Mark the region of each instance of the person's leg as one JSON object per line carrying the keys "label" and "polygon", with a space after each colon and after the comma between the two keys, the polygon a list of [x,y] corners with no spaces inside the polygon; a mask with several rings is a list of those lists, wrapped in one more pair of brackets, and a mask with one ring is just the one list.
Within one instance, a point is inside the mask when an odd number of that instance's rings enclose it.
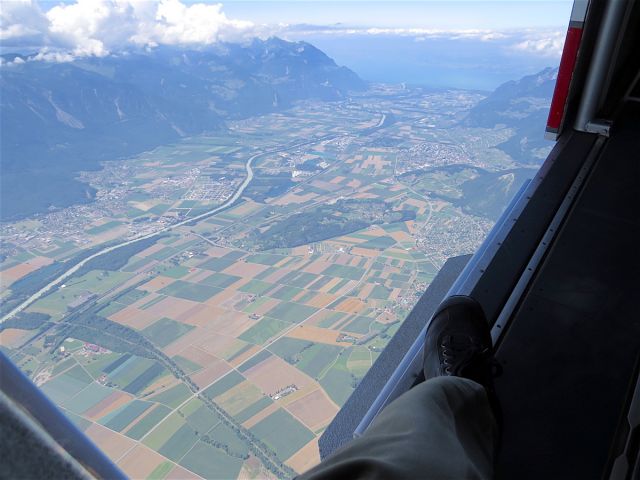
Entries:
{"label": "person's leg", "polygon": [[442,304],[432,319],[426,335],[423,369],[426,380],[402,395],[383,410],[362,437],[353,441],[299,478],[309,480],[341,478],[370,479],[492,479],[494,455],[497,448],[499,432],[495,417],[500,411],[493,389],[491,370],[493,348],[488,323],[480,305],[470,297],[455,296],[448,299]]}
{"label": "person's leg", "polygon": [[469,379],[449,376],[441,376],[424,382],[414,387],[386,407],[374,421],[362,437],[354,440],[308,472],[297,478],[307,480],[342,478],[361,479],[489,479],[493,477],[493,456],[498,437],[498,431],[484,387]]}

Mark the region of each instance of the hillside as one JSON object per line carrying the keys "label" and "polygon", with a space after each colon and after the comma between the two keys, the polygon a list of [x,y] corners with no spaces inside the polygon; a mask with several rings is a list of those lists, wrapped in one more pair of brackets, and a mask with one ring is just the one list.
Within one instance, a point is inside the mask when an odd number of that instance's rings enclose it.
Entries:
{"label": "hillside", "polygon": [[547,68],[536,74],[527,76],[519,80],[504,83],[472,109],[464,122],[465,126],[491,128],[501,124],[515,130],[515,135],[499,147],[520,163],[532,163],[537,164],[547,156],[538,154],[539,149],[547,148],[552,144],[544,139],[544,130],[557,75],[557,68]]}
{"label": "hillside", "polygon": [[304,42],[294,43],[272,38],[266,41],[256,40],[248,45],[220,44],[202,51],[191,51],[162,47],[149,52],[114,55],[101,58],[92,57],[63,63],[36,61],[26,56],[4,55],[0,72],[2,141],[1,146],[1,221],[13,220],[76,203],[91,201],[94,193],[90,187],[75,180],[76,171],[98,169],[100,161],[131,155],[184,137],[224,128],[225,121],[285,109],[297,100],[316,99],[328,101],[340,99],[350,90],[362,90],[366,85],[356,74],[344,67],[340,67],[320,50]]}

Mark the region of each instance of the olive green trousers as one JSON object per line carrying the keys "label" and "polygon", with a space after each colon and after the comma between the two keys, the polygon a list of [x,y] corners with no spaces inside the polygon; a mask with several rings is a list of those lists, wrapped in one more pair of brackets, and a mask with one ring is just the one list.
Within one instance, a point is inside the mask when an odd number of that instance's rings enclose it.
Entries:
{"label": "olive green trousers", "polygon": [[336,479],[413,479],[444,480],[489,479],[493,478],[494,453],[498,442],[498,428],[484,387],[470,380],[458,377],[437,377],[419,384],[389,404],[377,417],[363,435],[341,448],[309,471],[296,478],[303,480]]}

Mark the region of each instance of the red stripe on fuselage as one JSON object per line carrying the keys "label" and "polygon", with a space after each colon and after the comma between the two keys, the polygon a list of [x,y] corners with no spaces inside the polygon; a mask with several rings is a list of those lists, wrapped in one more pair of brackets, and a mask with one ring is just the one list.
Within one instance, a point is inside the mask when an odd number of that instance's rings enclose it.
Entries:
{"label": "red stripe on fuselage", "polygon": [[562,55],[550,110],[547,123],[547,130],[554,130],[558,131],[562,122],[572,76],[575,65],[582,34],[582,28],[568,28]]}

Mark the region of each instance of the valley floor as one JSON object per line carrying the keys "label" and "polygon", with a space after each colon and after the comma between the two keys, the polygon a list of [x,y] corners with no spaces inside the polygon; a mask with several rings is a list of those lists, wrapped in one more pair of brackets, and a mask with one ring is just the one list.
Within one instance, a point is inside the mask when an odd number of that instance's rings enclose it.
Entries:
{"label": "valley floor", "polygon": [[[108,242],[131,239],[176,226],[137,249],[118,250],[83,268],[3,326],[1,348],[132,478],[282,478],[304,470],[319,462],[316,442],[449,256],[474,252],[523,178],[536,170],[517,163],[497,147],[514,133],[508,128],[487,129],[462,127],[458,120],[483,97],[463,91],[432,92],[381,86],[338,103],[303,102],[290,111],[232,123],[227,134],[189,138],[123,161],[105,162],[103,171],[82,173],[80,178],[97,190],[97,201],[2,226],[4,260],[0,265],[3,302],[11,305],[64,270],[63,262]],[[246,159],[259,154],[253,165],[253,178],[234,206],[197,221],[176,225],[226,203],[246,177]]]}

